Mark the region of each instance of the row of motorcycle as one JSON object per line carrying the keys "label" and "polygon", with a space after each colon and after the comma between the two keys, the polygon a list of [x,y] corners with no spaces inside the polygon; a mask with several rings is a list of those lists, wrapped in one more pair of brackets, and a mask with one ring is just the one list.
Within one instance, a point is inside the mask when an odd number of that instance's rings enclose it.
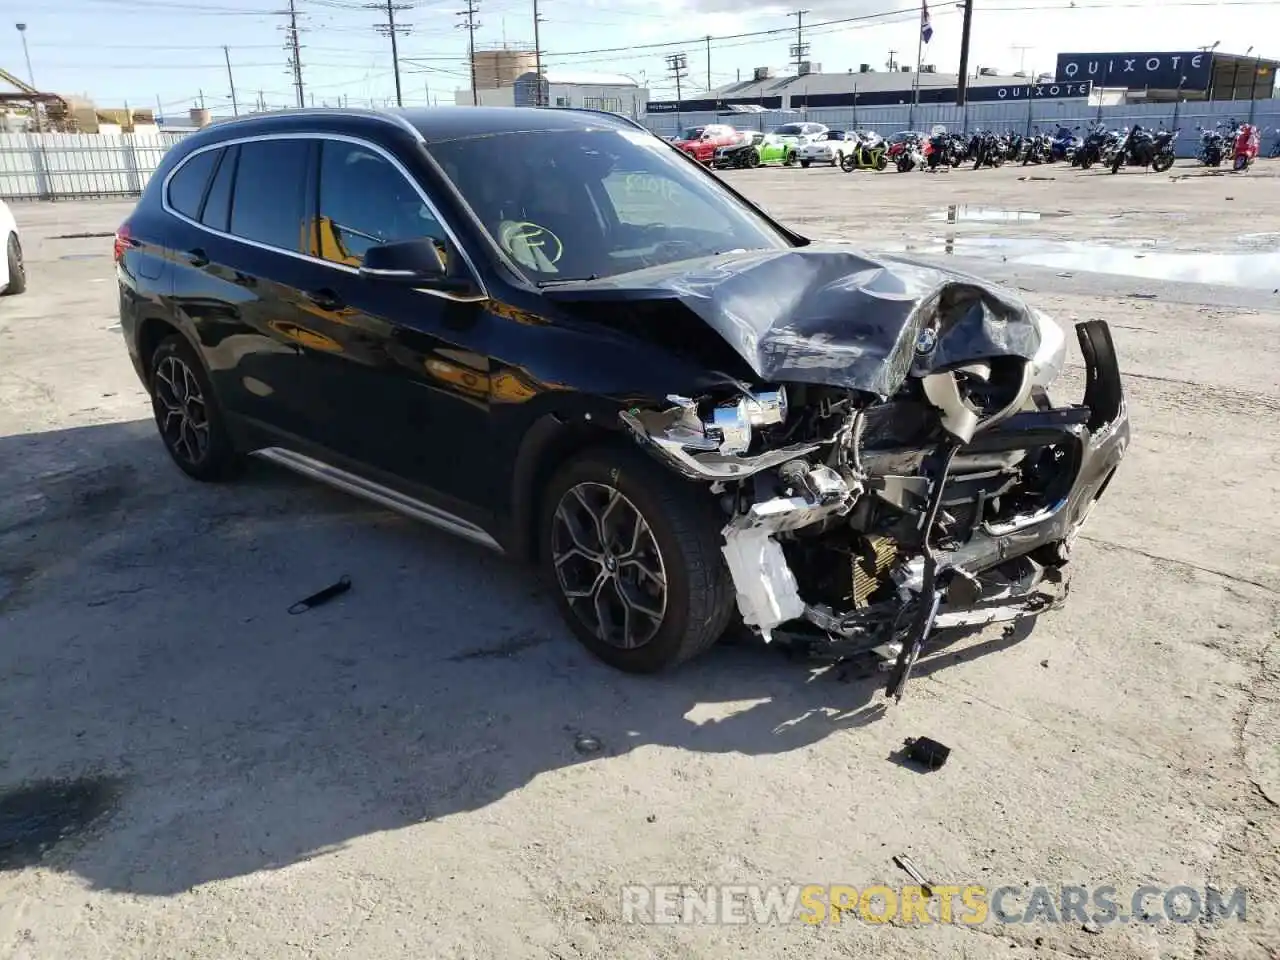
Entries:
{"label": "row of motorcycle", "polygon": [[[1116,132],[1097,122],[1081,137],[1081,127],[1060,126],[1052,135],[1037,128],[1030,136],[981,130],[965,135],[938,131],[931,135],[908,133],[886,148],[885,155],[900,173],[918,169],[933,171],[971,163],[974,169],[1020,163],[1024,165],[1062,162],[1085,170],[1100,165],[1115,173],[1128,165],[1163,172],[1172,167],[1175,159],[1174,145],[1180,130],[1148,130],[1137,124]],[[1200,127],[1202,135],[1200,157],[1202,164],[1216,166],[1229,161],[1235,170],[1246,170],[1258,156],[1260,137],[1256,126],[1226,121],[1210,132]],[[862,141],[859,149],[874,156],[878,145]]]}

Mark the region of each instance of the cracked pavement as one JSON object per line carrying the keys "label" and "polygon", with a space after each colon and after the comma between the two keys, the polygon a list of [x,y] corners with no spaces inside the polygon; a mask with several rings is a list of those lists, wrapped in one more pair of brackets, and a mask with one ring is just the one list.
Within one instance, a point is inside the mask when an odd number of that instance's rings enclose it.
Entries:
{"label": "cracked pavement", "polygon": [[[1134,444],[1078,545],[1071,599],[1027,636],[989,632],[956,640],[922,663],[903,703],[886,708],[877,677],[844,676],[751,643],[727,644],[666,678],[628,678],[598,664],[574,644],[533,577],[479,549],[263,465],[231,487],[190,483],[166,460],[118,334],[109,239],[52,236],[114,229],[128,203],[15,205],[28,250],[30,292],[0,302],[0,795],[41,778],[101,777],[111,790],[107,813],[37,856],[0,859],[0,956],[20,959],[176,957],[703,958],[888,957],[1274,960],[1280,947],[1280,522],[1277,517],[1280,297],[1270,292],[1054,270],[997,258],[950,262],[1017,287],[1058,319],[1100,316],[1113,322],[1129,395]],[[1142,241],[1211,254],[1234,249],[1280,201],[1280,167],[1265,163],[1249,178],[1094,177],[1053,169],[1054,181],[1022,181],[1017,169],[930,175],[760,169],[727,174],[746,193],[811,236],[898,247],[953,235]],[[1215,925],[945,924],[634,925],[621,922],[620,887],[626,883],[904,885],[891,856],[906,852],[935,884],[1116,886],[1121,898],[1142,885],[1246,888],[1249,920]],[[1030,223],[936,223],[928,215],[961,204],[1068,214]],[[954,750],[946,767],[925,776],[889,760],[910,736],[932,736]],[[286,608],[348,573],[352,591],[299,617]],[[1078,352],[1057,390],[1083,391]],[[596,753],[574,748],[583,735],[601,742]]]}

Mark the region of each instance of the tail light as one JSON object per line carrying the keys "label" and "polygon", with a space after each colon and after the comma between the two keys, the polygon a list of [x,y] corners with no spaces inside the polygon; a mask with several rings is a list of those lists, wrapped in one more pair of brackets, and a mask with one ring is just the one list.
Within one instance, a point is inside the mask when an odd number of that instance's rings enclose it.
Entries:
{"label": "tail light", "polygon": [[115,263],[120,264],[123,260],[126,250],[134,245],[129,226],[127,223],[119,227],[114,236],[114,247],[113,254]]}

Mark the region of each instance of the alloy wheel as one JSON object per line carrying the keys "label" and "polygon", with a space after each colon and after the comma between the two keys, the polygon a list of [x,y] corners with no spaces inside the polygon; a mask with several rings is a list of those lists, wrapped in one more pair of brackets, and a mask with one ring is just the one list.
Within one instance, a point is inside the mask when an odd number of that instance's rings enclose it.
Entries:
{"label": "alloy wheel", "polygon": [[611,485],[584,481],[564,492],[552,518],[551,554],[559,585],[575,616],[603,642],[625,650],[640,647],[651,641],[662,625],[667,605],[667,580],[662,555],[650,526],[632,501]]}
{"label": "alloy wheel", "polygon": [[193,466],[201,463],[208,453],[210,442],[210,430],[207,405],[195,374],[183,360],[175,356],[166,356],[157,367],[154,376],[153,392],[159,429],[168,446],[173,453]]}

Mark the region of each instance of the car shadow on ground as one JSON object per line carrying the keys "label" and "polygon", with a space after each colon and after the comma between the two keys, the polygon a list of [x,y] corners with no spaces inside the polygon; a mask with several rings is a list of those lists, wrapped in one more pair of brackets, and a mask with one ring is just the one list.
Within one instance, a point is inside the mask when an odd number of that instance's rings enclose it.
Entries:
{"label": "car shadow on ground", "polygon": [[[729,642],[667,676],[633,678],[604,667],[573,642],[533,573],[480,549],[261,464],[232,486],[188,481],[167,459],[148,420],[0,439],[0,763],[0,796],[41,781],[60,784],[49,803],[77,784],[100,784],[81,823],[71,823],[52,847],[0,841],[0,870],[41,864],[80,875],[96,888],[168,896],[210,881],[295,864],[367,834],[479,810],[551,771],[649,748],[760,755],[796,750],[884,715],[883,674],[861,668],[828,669],[755,641]],[[1022,632],[938,654],[918,665],[915,676],[1016,643]],[[352,575],[352,591],[298,617],[286,613],[291,604],[344,573]]]}

